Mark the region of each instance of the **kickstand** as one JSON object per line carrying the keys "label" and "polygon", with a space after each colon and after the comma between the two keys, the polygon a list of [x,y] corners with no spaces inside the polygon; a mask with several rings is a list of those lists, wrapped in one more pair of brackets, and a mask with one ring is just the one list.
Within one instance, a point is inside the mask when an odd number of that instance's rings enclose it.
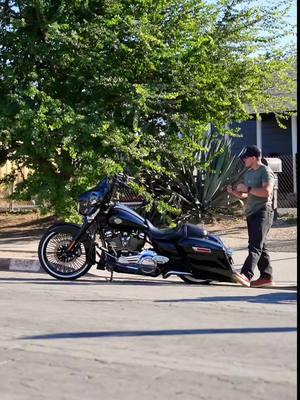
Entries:
{"label": "kickstand", "polygon": [[112,266],[106,266],[106,269],[109,273],[110,271],[110,277],[108,278],[109,279],[105,278],[111,282],[113,281],[113,274],[114,270]]}
{"label": "kickstand", "polygon": [[112,282],[113,280],[113,269],[111,269],[110,272],[110,277],[109,281]]}

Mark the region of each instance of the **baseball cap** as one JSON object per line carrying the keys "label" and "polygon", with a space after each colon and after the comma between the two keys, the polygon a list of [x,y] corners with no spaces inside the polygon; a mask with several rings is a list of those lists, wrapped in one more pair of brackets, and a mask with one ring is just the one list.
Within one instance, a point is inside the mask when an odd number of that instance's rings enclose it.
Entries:
{"label": "baseball cap", "polygon": [[259,157],[261,156],[261,152],[260,148],[255,145],[251,145],[251,146],[246,147],[245,151],[240,155],[241,159],[243,159],[247,157]]}

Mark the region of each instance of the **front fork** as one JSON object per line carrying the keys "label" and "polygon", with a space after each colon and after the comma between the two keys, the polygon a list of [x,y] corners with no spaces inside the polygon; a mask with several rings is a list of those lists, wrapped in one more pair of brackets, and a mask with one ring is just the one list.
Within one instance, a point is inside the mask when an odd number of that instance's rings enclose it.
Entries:
{"label": "front fork", "polygon": [[[108,253],[108,249],[95,243],[95,237],[97,230],[97,222],[93,219],[85,217],[84,222],[81,227],[77,234],[75,235],[73,239],[69,244],[66,251],[72,253],[82,238],[86,235],[84,242],[88,242],[88,253],[89,259],[94,265],[96,262],[96,245],[103,252],[114,259],[116,258]],[[102,267],[98,269],[103,269]]]}
{"label": "front fork", "polygon": [[[76,248],[76,247],[83,237],[86,236],[82,242],[86,242],[88,251],[88,257],[89,261],[93,264],[95,264],[96,260],[96,253],[94,240],[95,238],[96,228],[96,224],[94,218],[93,220],[86,218],[85,218],[83,223],[80,229],[73,239],[69,244],[67,248],[67,253],[73,253],[73,252]],[[95,227],[92,227],[93,224],[95,224]],[[90,230],[90,232],[87,231]]]}
{"label": "front fork", "polygon": [[92,224],[94,222],[92,221],[89,222],[86,218],[85,220],[81,227],[79,231],[75,236],[68,246],[66,251],[70,251],[74,250],[74,249],[79,242],[80,240],[85,234]]}

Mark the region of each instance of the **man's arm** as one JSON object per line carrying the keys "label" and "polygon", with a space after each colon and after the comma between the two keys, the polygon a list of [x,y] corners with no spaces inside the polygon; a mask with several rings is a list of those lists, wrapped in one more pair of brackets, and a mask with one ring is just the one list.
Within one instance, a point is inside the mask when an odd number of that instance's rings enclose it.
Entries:
{"label": "man's arm", "polygon": [[272,183],[263,183],[263,186],[260,188],[251,188],[249,192],[248,193],[252,194],[258,197],[267,198],[272,194],[274,184]]}
{"label": "man's arm", "polygon": [[249,194],[249,193],[258,197],[267,198],[271,195],[273,191],[274,183],[272,182],[263,182],[263,186],[259,188],[250,188],[247,186],[243,184],[239,184],[237,187],[237,190],[245,194]]}

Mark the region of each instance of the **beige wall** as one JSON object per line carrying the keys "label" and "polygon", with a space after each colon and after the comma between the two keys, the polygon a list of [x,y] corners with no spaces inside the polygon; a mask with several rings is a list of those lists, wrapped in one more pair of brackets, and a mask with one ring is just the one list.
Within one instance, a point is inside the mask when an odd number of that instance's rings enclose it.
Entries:
{"label": "beige wall", "polygon": [[[2,179],[12,171],[12,167],[13,167],[12,163],[8,160],[4,165],[0,166],[0,180]],[[3,184],[1,185],[0,186],[0,196],[1,198],[5,198],[9,193],[10,195],[13,185],[10,186],[12,187],[8,187]],[[22,173],[26,180],[29,171],[28,168],[23,168],[21,173],[19,173],[15,182],[16,183],[23,181]]]}

